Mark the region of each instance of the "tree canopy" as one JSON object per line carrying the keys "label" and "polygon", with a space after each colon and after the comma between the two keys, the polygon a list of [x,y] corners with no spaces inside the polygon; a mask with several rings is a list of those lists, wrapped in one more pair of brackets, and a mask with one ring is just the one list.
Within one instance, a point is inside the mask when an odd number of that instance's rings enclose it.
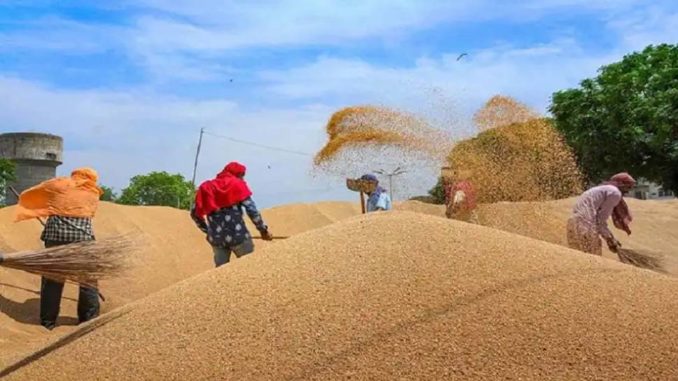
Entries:
{"label": "tree canopy", "polygon": [[118,203],[131,205],[150,205],[169,206],[184,209],[188,209],[191,205],[194,192],[192,184],[179,174],[171,174],[164,172],[152,172],[146,175],[137,175],[132,178],[128,187],[122,190],[120,197],[117,200]]}
{"label": "tree canopy", "polygon": [[102,189],[103,193],[100,198],[101,201],[115,202],[116,201],[118,196],[114,190],[113,189],[113,188],[107,186],[101,185],[100,188]]}
{"label": "tree canopy", "polygon": [[568,144],[574,149],[581,167],[590,181],[597,182],[618,171],[627,171],[635,176],[662,184],[665,188],[678,192],[678,45],[663,44],[655,46],[650,45],[642,51],[627,55],[619,62],[602,67],[595,78],[583,80],[578,88],[556,92],[553,96],[550,110],[554,117],[556,128],[562,132]]}
{"label": "tree canopy", "polygon": [[5,200],[6,194],[5,194],[8,183],[15,180],[15,166],[13,162],[7,159],[0,159],[0,205],[5,205]]}

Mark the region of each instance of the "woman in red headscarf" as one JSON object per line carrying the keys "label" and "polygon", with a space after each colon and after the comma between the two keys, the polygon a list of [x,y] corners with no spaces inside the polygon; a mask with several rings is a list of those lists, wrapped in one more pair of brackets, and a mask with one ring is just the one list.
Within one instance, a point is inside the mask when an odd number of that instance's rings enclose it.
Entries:
{"label": "woman in red headscarf", "polygon": [[583,193],[577,201],[573,209],[573,213],[568,222],[567,229],[568,244],[571,248],[597,255],[602,255],[601,237],[606,241],[610,250],[616,253],[620,245],[608,227],[607,220],[612,217],[614,225],[619,229],[631,235],[630,224],[632,218],[627,205],[622,195],[629,191],[635,186],[636,182],[628,173],[620,173],[613,176],[610,180]]}
{"label": "woman in red headscarf", "polygon": [[446,214],[447,218],[455,219],[467,222],[478,223],[478,219],[476,211],[477,203],[477,197],[475,188],[469,180],[470,174],[469,170],[455,170],[453,173],[453,179],[448,179],[445,188]]}
{"label": "woman in red headscarf", "polygon": [[245,224],[243,217],[243,208],[260,233],[263,239],[268,240],[272,238],[254,202],[251,198],[252,193],[244,179],[246,168],[241,163],[231,162],[214,179],[203,182],[196,192],[195,204],[191,211],[191,216],[197,225],[207,236],[207,240],[213,248],[215,265],[218,267],[229,262],[232,252],[238,257],[251,253],[254,249],[252,238]]}

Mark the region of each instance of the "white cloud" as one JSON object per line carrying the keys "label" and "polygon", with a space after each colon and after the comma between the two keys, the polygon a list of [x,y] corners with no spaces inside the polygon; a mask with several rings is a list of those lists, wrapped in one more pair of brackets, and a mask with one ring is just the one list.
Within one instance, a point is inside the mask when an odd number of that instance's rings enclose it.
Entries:
{"label": "white cloud", "polygon": [[651,7],[640,9],[609,21],[608,27],[621,37],[621,45],[628,50],[641,50],[650,44],[669,43],[676,43],[678,40],[678,6],[674,6],[673,10],[668,10],[662,7],[656,5]]}
{"label": "white cloud", "polygon": [[[532,0],[514,4],[485,1],[396,1],[248,2],[147,0],[143,9],[136,8],[127,27],[112,27],[54,19],[48,24],[0,34],[0,50],[42,49],[86,53],[114,47],[122,49],[151,73],[151,78],[138,86],[117,90],[63,90],[16,78],[0,76],[0,116],[3,130],[40,130],[64,135],[66,142],[64,173],[75,166],[92,165],[100,170],[103,182],[120,189],[131,176],[153,170],[180,172],[190,179],[199,128],[204,126],[212,132],[313,154],[324,142],[323,126],[335,108],[360,103],[386,104],[422,114],[438,125],[470,133],[470,113],[496,92],[511,95],[543,112],[553,91],[576,85],[581,79],[594,75],[597,68],[649,43],[678,41],[678,12],[657,7],[616,14],[639,1]],[[461,62],[453,52],[437,52],[434,57],[420,56],[410,65],[396,67],[374,63],[362,57],[339,58],[331,53],[333,45],[367,44],[377,39],[395,39],[413,31],[432,27],[440,22],[470,22],[503,17],[522,21],[565,9],[610,13],[607,26],[616,46],[599,52],[588,51],[566,33],[548,43],[525,45],[510,44],[476,47]],[[262,205],[295,201],[354,197],[344,189],[342,179],[312,178],[309,174],[311,158],[246,146],[210,136],[205,141],[198,174],[198,181],[215,174],[229,160],[241,160],[250,166],[250,180]],[[257,99],[208,97],[197,100],[161,92],[178,79],[189,82],[220,80],[243,68],[231,67],[224,57],[225,51],[236,55],[241,49],[325,46],[330,53],[304,61],[291,68],[247,71],[246,76],[256,78],[247,90],[257,94]],[[423,192],[430,184],[418,183],[417,192]]]}
{"label": "white cloud", "polygon": [[[190,179],[199,129],[204,127],[213,132],[238,138],[304,152],[315,152],[323,143],[324,138],[322,128],[331,110],[318,106],[301,107],[292,109],[244,109],[229,100],[199,101],[162,96],[158,94],[134,91],[122,92],[55,90],[21,80],[0,77],[0,98],[8,101],[0,103],[0,118],[3,122],[3,131],[31,131],[55,133],[65,138],[65,162],[62,169],[63,174],[76,166],[90,165],[100,170],[103,182],[121,189],[131,176],[155,170],[178,171]],[[294,190],[315,189],[320,185],[309,176],[311,158],[291,155],[238,144],[206,135],[198,175],[199,181],[213,175],[229,160],[241,160],[252,167],[251,181],[256,185],[278,180],[277,190],[290,193],[287,198],[294,198]],[[269,195],[264,204],[270,205],[276,195]],[[274,175],[265,173],[269,165],[273,167]]]}
{"label": "white cloud", "polygon": [[[125,40],[129,29],[122,27],[103,24],[92,24],[74,21],[60,17],[54,16],[50,17],[43,17],[27,22],[15,23],[13,28],[0,32],[0,52],[35,51],[45,51],[60,52],[70,54],[86,54],[100,52],[120,46],[120,42]],[[8,21],[7,26],[12,24]]]}
{"label": "white cloud", "polygon": [[441,89],[459,102],[462,109],[475,109],[492,95],[502,93],[515,96],[544,113],[550,95],[553,91],[575,85],[586,76],[593,75],[598,67],[612,58],[608,55],[590,56],[582,54],[571,40],[563,40],[546,45],[524,48],[497,47],[492,49],[477,51],[457,62],[456,55],[445,55],[439,59],[421,58],[414,66],[406,68],[381,67],[359,59],[340,59],[321,57],[308,65],[280,71],[271,70],[261,74],[262,78],[268,85],[269,91],[282,97],[301,100],[312,99],[325,99],[352,100],[358,103],[383,103],[419,107],[413,94],[425,102],[430,95],[425,94],[435,88]]}

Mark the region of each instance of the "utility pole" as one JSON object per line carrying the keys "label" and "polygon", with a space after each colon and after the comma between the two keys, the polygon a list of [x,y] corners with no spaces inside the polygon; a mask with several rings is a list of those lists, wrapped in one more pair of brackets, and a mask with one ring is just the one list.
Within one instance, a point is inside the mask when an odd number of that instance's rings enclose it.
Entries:
{"label": "utility pole", "polygon": [[192,182],[192,186],[195,190],[195,184],[197,168],[198,163],[199,155],[201,148],[202,141],[205,128],[204,127],[200,129],[200,134],[199,141],[197,147],[194,165],[193,171]]}
{"label": "utility pole", "polygon": [[391,193],[391,197],[394,202],[395,198],[393,188],[393,177],[396,176],[406,173],[407,171],[398,167],[396,169],[389,173],[382,169],[374,171],[375,173],[383,175],[388,177],[389,181],[389,190]]}

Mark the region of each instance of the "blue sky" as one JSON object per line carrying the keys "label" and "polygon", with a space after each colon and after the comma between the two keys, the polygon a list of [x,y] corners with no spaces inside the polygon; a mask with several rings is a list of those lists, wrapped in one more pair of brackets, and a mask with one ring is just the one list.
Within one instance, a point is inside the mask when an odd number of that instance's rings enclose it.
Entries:
{"label": "blue sky", "polygon": [[[86,164],[100,170],[102,181],[120,190],[131,176],[153,170],[179,172],[190,178],[198,132],[202,126],[214,133],[302,152],[315,153],[324,142],[323,127],[333,110],[355,104],[385,104],[436,119],[440,126],[466,137],[473,132],[469,116],[494,93],[508,94],[544,113],[552,93],[594,75],[599,67],[650,44],[678,42],[678,5],[670,1],[617,0],[487,1],[344,0],[290,1],[145,0],[105,2],[97,1],[5,0],[0,2],[0,131],[41,131],[63,135],[67,145],[61,173]],[[249,179],[259,203],[265,206],[290,202],[354,198],[343,187],[342,179],[311,173],[311,157],[255,148],[211,136],[206,138],[197,179],[207,179],[230,160],[240,160],[250,167]],[[413,169],[407,193],[420,193],[431,184],[417,178]],[[396,165],[394,157],[385,157],[380,165]],[[463,51],[469,55],[460,61],[455,59]]]}

